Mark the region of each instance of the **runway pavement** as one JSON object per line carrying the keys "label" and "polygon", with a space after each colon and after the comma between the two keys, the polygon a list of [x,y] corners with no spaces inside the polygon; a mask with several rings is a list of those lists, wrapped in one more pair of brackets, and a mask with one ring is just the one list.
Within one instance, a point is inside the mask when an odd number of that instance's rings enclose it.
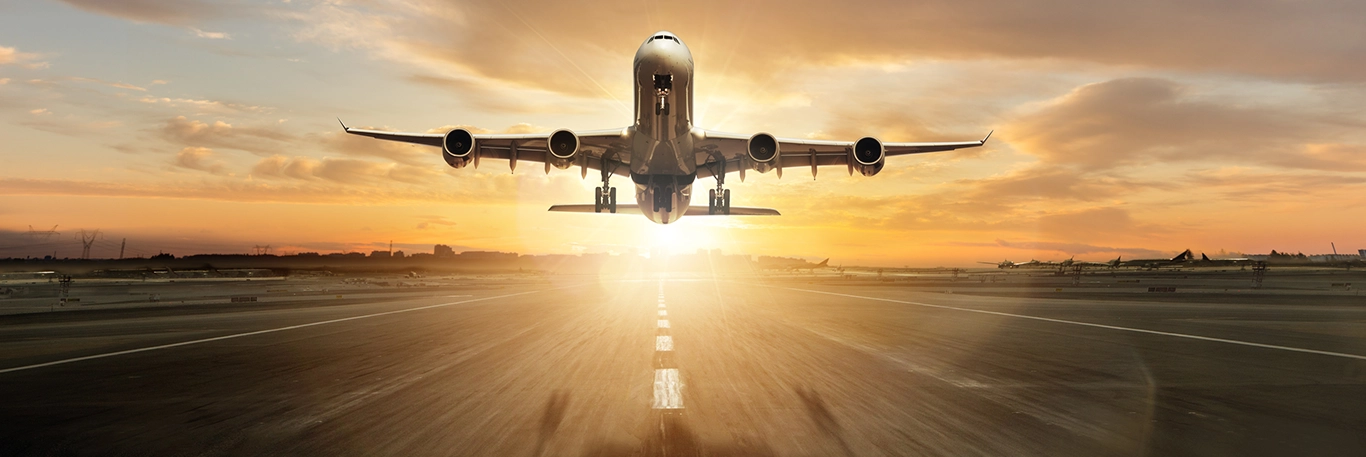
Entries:
{"label": "runway pavement", "polygon": [[1366,445],[1366,305],[1206,303],[1102,301],[979,296],[920,292],[906,287],[685,279],[599,280],[595,278],[492,289],[387,296],[357,301],[308,301],[0,317],[0,455],[307,455],[720,456],[961,455],[1364,455]]}

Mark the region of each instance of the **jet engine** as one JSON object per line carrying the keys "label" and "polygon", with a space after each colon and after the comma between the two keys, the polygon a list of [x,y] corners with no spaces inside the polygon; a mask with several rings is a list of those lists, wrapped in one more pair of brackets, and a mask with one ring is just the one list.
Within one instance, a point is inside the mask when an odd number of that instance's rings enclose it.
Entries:
{"label": "jet engine", "polygon": [[780,166],[780,155],[779,146],[776,138],[769,134],[765,133],[759,133],[752,136],[747,143],[747,149],[749,158],[754,164],[755,170],[761,173],[765,173]]}
{"label": "jet engine", "polygon": [[871,177],[875,175],[883,169],[886,157],[885,150],[882,143],[877,139],[870,137],[864,137],[856,142],[852,153],[853,157],[853,168],[859,171],[862,175]]}
{"label": "jet engine", "polygon": [[458,128],[448,132],[442,139],[443,157],[448,164],[454,168],[463,168],[467,165],[475,158],[476,142],[472,134],[468,130]]}
{"label": "jet engine", "polygon": [[577,136],[571,131],[562,129],[551,134],[548,139],[548,146],[549,156],[546,161],[559,169],[566,169],[571,166],[580,146],[580,142]]}

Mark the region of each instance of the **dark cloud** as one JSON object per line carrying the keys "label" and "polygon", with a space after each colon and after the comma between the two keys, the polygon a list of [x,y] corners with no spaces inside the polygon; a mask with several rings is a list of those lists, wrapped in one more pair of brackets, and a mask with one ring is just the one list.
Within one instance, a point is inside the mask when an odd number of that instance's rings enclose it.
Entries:
{"label": "dark cloud", "polygon": [[1099,3],[1081,0],[1054,0],[1024,3],[943,0],[908,2],[875,0],[835,3],[810,0],[791,2],[751,2],[709,1],[678,3],[607,1],[588,7],[582,3],[535,0],[445,3],[432,1],[398,11],[368,3],[320,3],[305,16],[315,23],[300,37],[377,49],[388,58],[446,63],[488,78],[578,95],[617,97],[633,51],[647,34],[662,28],[678,33],[693,49],[701,71],[725,73],[761,83],[782,82],[781,76],[797,66],[838,64],[853,60],[980,59],[987,58],[1076,61],[1128,67],[1237,74],[1296,81],[1366,81],[1366,48],[1353,45],[1363,39],[1357,21],[1366,15],[1366,4],[1348,0],[1296,2],[1253,0],[1231,8],[1224,2],[1170,0],[1138,3]]}
{"label": "dark cloud", "polygon": [[64,3],[89,12],[121,18],[136,22],[185,26],[223,17],[241,15],[242,11],[253,8],[250,4],[243,2],[224,2],[197,0],[59,0]]}

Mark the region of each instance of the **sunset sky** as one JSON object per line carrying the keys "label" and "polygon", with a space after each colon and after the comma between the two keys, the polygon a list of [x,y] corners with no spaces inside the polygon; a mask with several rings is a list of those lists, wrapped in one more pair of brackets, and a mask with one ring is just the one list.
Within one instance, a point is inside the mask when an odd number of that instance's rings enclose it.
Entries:
{"label": "sunset sky", "polygon": [[[103,231],[93,256],[113,257],[126,237],[129,255],[251,252],[254,245],[272,245],[276,253],[384,249],[390,241],[408,252],[430,252],[432,244],[542,254],[719,248],[728,253],[832,258],[831,264],[936,266],[1010,260],[1145,258],[1194,251],[1322,253],[1366,248],[1366,111],[1366,1],[1112,2],[1083,0],[1013,1],[682,2],[390,1],[62,0],[0,2],[0,256],[79,256],[78,229]],[[824,168],[816,181],[799,169],[730,179],[734,205],[778,208],[785,215],[772,218],[687,218],[673,226],[657,226],[638,214],[617,216],[547,213],[549,204],[591,202],[595,180],[523,163],[515,175],[499,160],[460,170],[446,167],[435,148],[399,145],[342,134],[336,117],[354,127],[440,132],[458,125],[495,133],[624,127],[630,123],[631,59],[643,39],[658,29],[677,33],[695,55],[698,125],[733,132],[850,140],[873,135],[885,141],[962,141],[996,131],[986,148],[889,159],[886,170],[872,179]],[[27,235],[30,226],[62,232],[47,239]],[[695,203],[704,205],[709,180],[698,180]],[[614,181],[632,203],[628,179]]]}

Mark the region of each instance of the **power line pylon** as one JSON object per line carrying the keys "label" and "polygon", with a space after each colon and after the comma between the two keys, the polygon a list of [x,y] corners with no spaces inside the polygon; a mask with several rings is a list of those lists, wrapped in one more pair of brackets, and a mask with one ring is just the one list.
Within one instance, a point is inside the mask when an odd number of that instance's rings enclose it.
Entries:
{"label": "power line pylon", "polygon": [[97,229],[92,232],[88,232],[82,228],[77,235],[77,239],[83,243],[83,249],[81,259],[86,260],[90,259],[90,253],[93,243],[102,236],[101,232]]}
{"label": "power line pylon", "polygon": [[29,225],[29,230],[28,234],[32,237],[36,238],[41,236],[45,242],[54,235],[61,234],[55,230],[59,225],[54,225],[51,229],[44,231],[38,231],[33,228],[32,225]]}
{"label": "power line pylon", "polygon": [[123,259],[126,246],[126,238],[123,238],[121,244],[118,258],[119,260]]}

